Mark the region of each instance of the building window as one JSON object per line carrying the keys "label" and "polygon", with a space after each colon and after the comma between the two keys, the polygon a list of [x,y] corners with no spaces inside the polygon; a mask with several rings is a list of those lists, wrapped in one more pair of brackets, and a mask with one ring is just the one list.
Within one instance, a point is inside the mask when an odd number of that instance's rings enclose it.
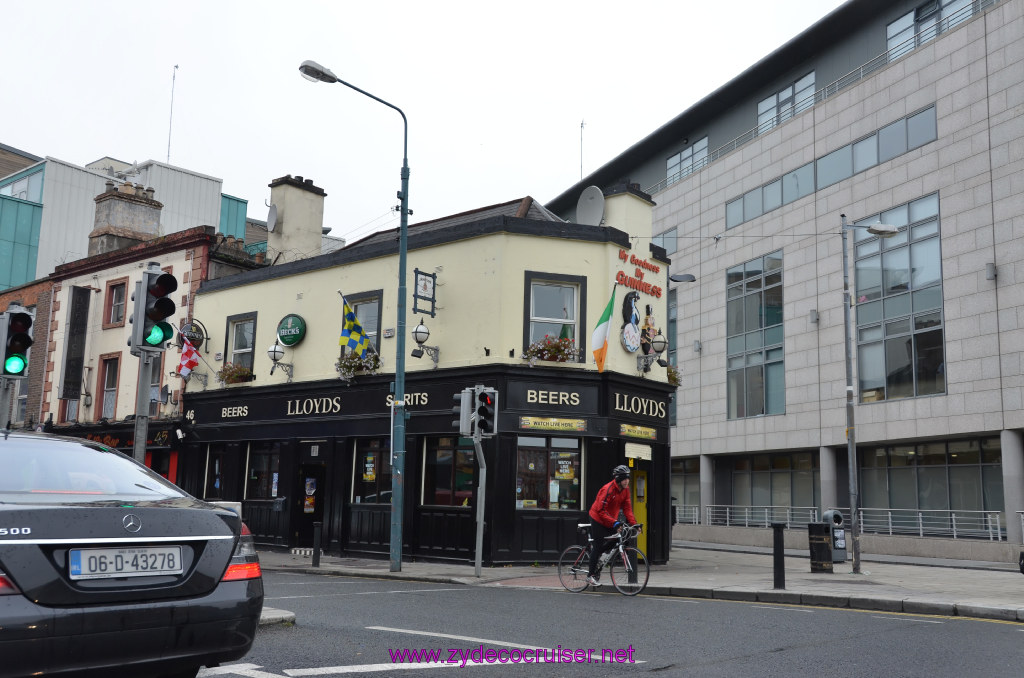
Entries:
{"label": "building window", "polygon": [[579,355],[578,361],[583,361],[583,338],[579,333],[579,328],[585,326],[585,316],[583,312],[585,305],[585,278],[527,271],[524,309],[527,316],[524,325],[524,349],[531,344],[549,337],[553,339],[568,339],[574,342]]}
{"label": "building window", "polygon": [[230,349],[227,353],[227,362],[253,370],[254,358],[254,345],[256,314],[251,313],[227,317],[227,333]]}
{"label": "building window", "polygon": [[68,399],[62,401],[60,416],[59,418],[61,423],[76,422],[78,421],[79,400],[76,399],[72,400]]}
{"label": "building window", "polygon": [[268,499],[277,498],[279,486],[280,448],[280,442],[254,442],[251,448],[246,482],[245,499],[249,500]]}
{"label": "building window", "polygon": [[423,490],[421,501],[422,505],[447,506],[474,506],[473,495],[475,484],[475,455],[472,440],[467,438],[444,437],[429,439],[424,454]]}
{"label": "building window", "polygon": [[815,73],[812,71],[798,80],[759,102],[757,109],[757,134],[762,134],[812,106],[814,102]]}
{"label": "building window", "polygon": [[766,511],[755,511],[748,514],[753,518],[766,520],[787,520],[787,508],[807,508],[808,514],[820,504],[820,459],[818,454],[810,452],[795,453],[764,454],[732,458],[732,502],[735,506],[760,507]]}
{"label": "building window", "polygon": [[516,509],[581,510],[580,500],[582,493],[580,467],[580,443],[578,439],[533,437],[520,436],[518,440],[516,492]]}
{"label": "building window", "polygon": [[379,439],[357,440],[355,460],[356,465],[353,486],[353,499],[355,503],[384,504],[391,504],[392,486],[390,449],[386,440]]}
{"label": "building window", "polygon": [[785,394],[783,328],[783,256],[781,250],[727,269],[727,375],[728,419],[785,413]]}
{"label": "building window", "polygon": [[123,327],[125,322],[127,291],[127,278],[122,278],[117,280],[108,282],[106,292],[104,319],[103,328]]}
{"label": "building window", "polygon": [[895,60],[923,44],[933,39],[943,32],[970,18],[974,12],[971,0],[929,0],[887,25],[886,31],[888,56],[889,60]]}
{"label": "building window", "polygon": [[855,223],[861,225],[882,223],[902,227],[898,235],[885,239],[873,236],[864,229],[854,230],[855,264],[855,289],[860,401],[867,402],[945,393],[941,260],[939,232],[939,195],[932,194]]}
{"label": "building window", "polygon": [[677,228],[674,228],[652,237],[652,244],[662,247],[665,250],[666,254],[672,254],[678,250]]}
{"label": "building window", "polygon": [[0,187],[0,195],[16,198],[36,203],[42,203],[43,175],[43,170],[41,169],[30,174],[15,179]]}
{"label": "building window", "polygon": [[101,417],[110,420],[115,418],[118,387],[119,367],[119,358],[109,358],[101,360],[101,368],[100,383],[102,386]]}
{"label": "building window", "polygon": [[[358,322],[366,338],[368,354],[376,353],[378,349],[379,329],[381,323],[381,314],[382,306],[381,301],[383,294],[381,289],[344,297],[355,313]],[[343,346],[342,355],[348,352]]]}
{"label": "building window", "polygon": [[708,138],[705,136],[693,144],[669,157],[666,164],[666,175],[668,184],[674,183],[691,173],[700,169],[708,163]]}

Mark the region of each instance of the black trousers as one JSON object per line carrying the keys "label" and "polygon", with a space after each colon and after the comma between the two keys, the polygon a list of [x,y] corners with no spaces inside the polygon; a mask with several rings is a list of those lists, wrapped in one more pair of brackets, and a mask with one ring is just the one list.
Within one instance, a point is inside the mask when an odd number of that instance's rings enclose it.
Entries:
{"label": "black trousers", "polygon": [[615,548],[617,541],[614,539],[606,539],[606,537],[617,534],[615,530],[605,527],[597,522],[592,520],[591,528],[591,534],[594,546],[591,552],[589,568],[589,574],[592,576],[597,573],[600,556],[604,553]]}

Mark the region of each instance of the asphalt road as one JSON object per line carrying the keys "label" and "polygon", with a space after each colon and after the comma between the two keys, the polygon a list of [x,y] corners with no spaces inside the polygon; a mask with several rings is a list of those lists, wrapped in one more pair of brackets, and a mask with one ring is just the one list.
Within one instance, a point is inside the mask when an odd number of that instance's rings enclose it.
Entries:
{"label": "asphalt road", "polygon": [[[296,612],[297,625],[262,627],[250,654],[235,664],[201,671],[200,676],[277,676],[387,675],[444,677],[446,672],[476,669],[483,674],[534,676],[616,676],[650,672],[663,676],[828,676],[1019,677],[1019,652],[1024,639],[1024,624],[982,620],[714,600],[640,596],[630,599],[613,592],[577,594],[547,590],[466,586],[272,572],[265,573],[266,605]],[[440,650],[436,659],[449,664],[419,669],[414,662],[394,661],[392,653],[404,650]],[[610,650],[612,659],[603,663],[578,663],[569,659],[601,657],[601,650]],[[529,661],[539,656],[551,662]]]}

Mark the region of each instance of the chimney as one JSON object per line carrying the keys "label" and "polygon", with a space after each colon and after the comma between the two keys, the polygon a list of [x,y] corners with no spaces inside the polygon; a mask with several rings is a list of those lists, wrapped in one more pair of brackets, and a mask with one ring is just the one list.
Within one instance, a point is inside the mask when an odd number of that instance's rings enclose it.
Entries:
{"label": "chimney", "polygon": [[283,254],[277,261],[282,262],[299,258],[291,253],[319,254],[321,250],[324,202],[326,194],[323,189],[314,185],[313,180],[299,176],[286,175],[271,182],[271,202],[277,208],[277,219],[273,230],[268,233],[268,258],[273,259],[278,252]]}
{"label": "chimney", "polygon": [[136,185],[126,182],[115,189],[112,181],[107,181],[105,191],[94,198],[96,205],[94,223],[94,228],[89,235],[88,255],[92,256],[134,245],[154,238],[159,235],[162,204],[153,198],[154,189],[145,189],[141,184]]}

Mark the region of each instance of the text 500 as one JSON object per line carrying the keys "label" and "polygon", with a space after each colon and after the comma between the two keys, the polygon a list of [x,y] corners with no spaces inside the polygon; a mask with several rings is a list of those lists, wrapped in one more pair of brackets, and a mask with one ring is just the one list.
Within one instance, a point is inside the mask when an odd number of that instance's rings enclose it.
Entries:
{"label": "text 500", "polygon": [[31,527],[14,527],[8,528],[4,527],[0,527],[0,536],[15,535],[27,535],[31,534]]}

